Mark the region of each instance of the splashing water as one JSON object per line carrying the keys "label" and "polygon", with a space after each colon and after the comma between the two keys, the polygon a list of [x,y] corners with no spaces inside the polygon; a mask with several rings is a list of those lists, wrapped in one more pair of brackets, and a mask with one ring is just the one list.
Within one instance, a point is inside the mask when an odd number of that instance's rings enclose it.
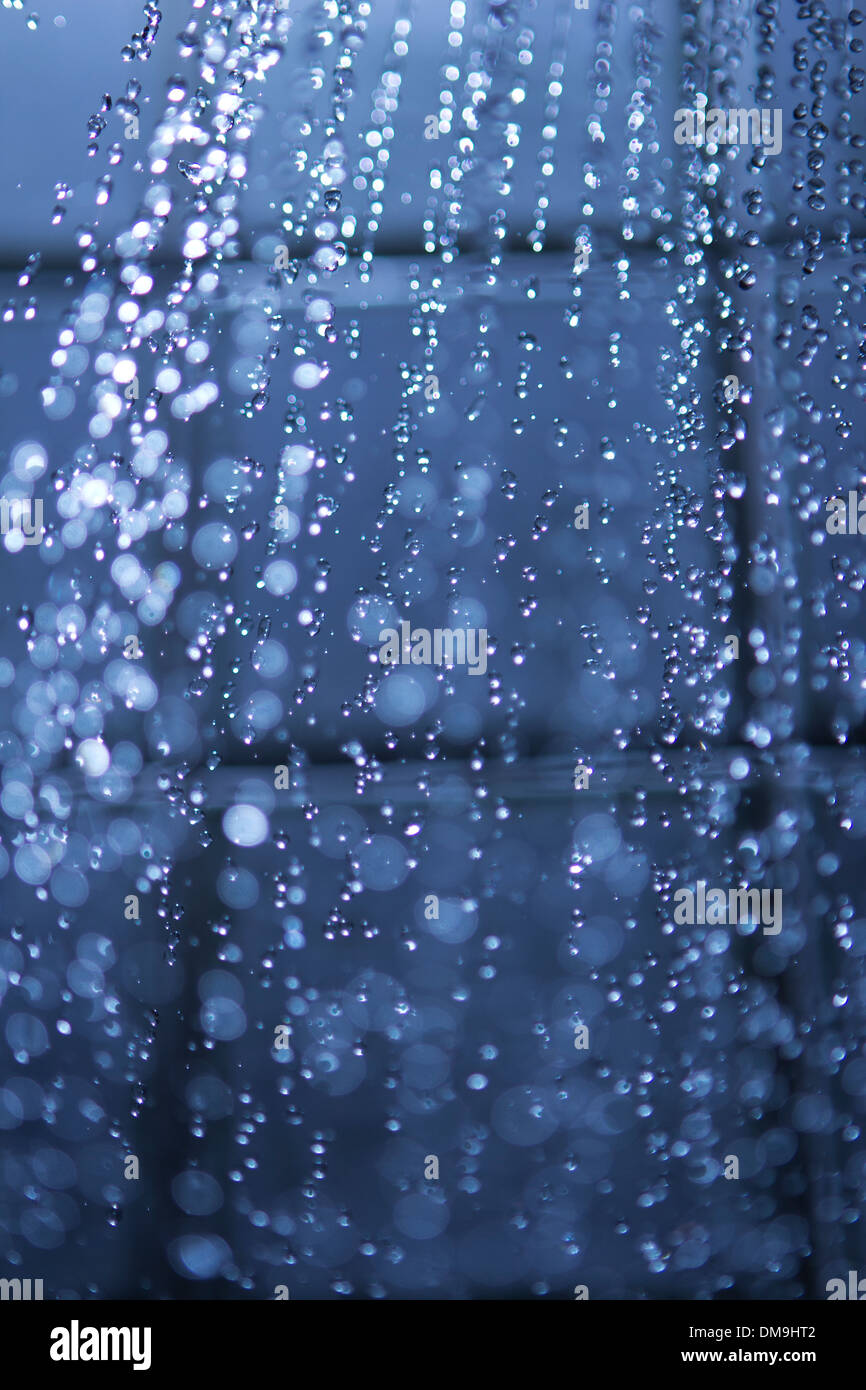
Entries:
{"label": "splashing water", "polygon": [[[185,1297],[196,1281],[222,1296],[524,1297],[804,1298],[866,1253],[860,1229],[864,911],[848,845],[866,835],[864,562],[856,519],[863,474],[863,13],[846,6],[698,5],[458,0],[438,6],[375,0],[170,0],[111,17],[90,56],[79,14],[37,16],[3,0],[0,24],[39,81],[70,171],[41,151],[39,233],[16,257],[3,309],[1,503],[5,593],[0,681],[0,995],[6,1051],[0,1076],[0,1125],[10,1146],[0,1253],[17,1270],[40,1260],[53,1296]],[[781,110],[782,143],[708,138],[710,114]],[[755,910],[694,911],[713,889],[782,892],[781,930]],[[90,102],[84,118],[51,89],[68,43],[88,59],[67,81]],[[854,527],[834,534],[825,523],[828,499],[853,495]],[[678,143],[679,112],[708,114],[704,141]],[[138,1254],[131,1267],[109,1254],[123,1240]]]}

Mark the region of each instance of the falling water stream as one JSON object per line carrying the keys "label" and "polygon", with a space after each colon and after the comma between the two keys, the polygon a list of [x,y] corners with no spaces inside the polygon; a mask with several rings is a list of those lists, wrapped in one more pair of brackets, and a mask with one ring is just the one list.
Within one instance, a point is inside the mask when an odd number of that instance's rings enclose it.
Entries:
{"label": "falling water stream", "polygon": [[[87,176],[56,183],[44,209],[45,236],[6,273],[0,351],[3,644],[0,659],[0,1099],[2,1271],[44,1276],[51,1297],[242,1297],[806,1297],[862,1259],[866,916],[855,847],[866,836],[864,539],[827,530],[827,500],[864,486],[864,13],[849,4],[668,0],[169,0],[137,6],[120,56],[95,42],[80,136]],[[678,142],[677,113],[780,110],[780,140]],[[61,41],[75,14],[2,1],[9,62]],[[697,884],[782,893],[781,930],[753,913],[676,914]],[[385,633],[482,633],[475,660],[383,659]]]}

